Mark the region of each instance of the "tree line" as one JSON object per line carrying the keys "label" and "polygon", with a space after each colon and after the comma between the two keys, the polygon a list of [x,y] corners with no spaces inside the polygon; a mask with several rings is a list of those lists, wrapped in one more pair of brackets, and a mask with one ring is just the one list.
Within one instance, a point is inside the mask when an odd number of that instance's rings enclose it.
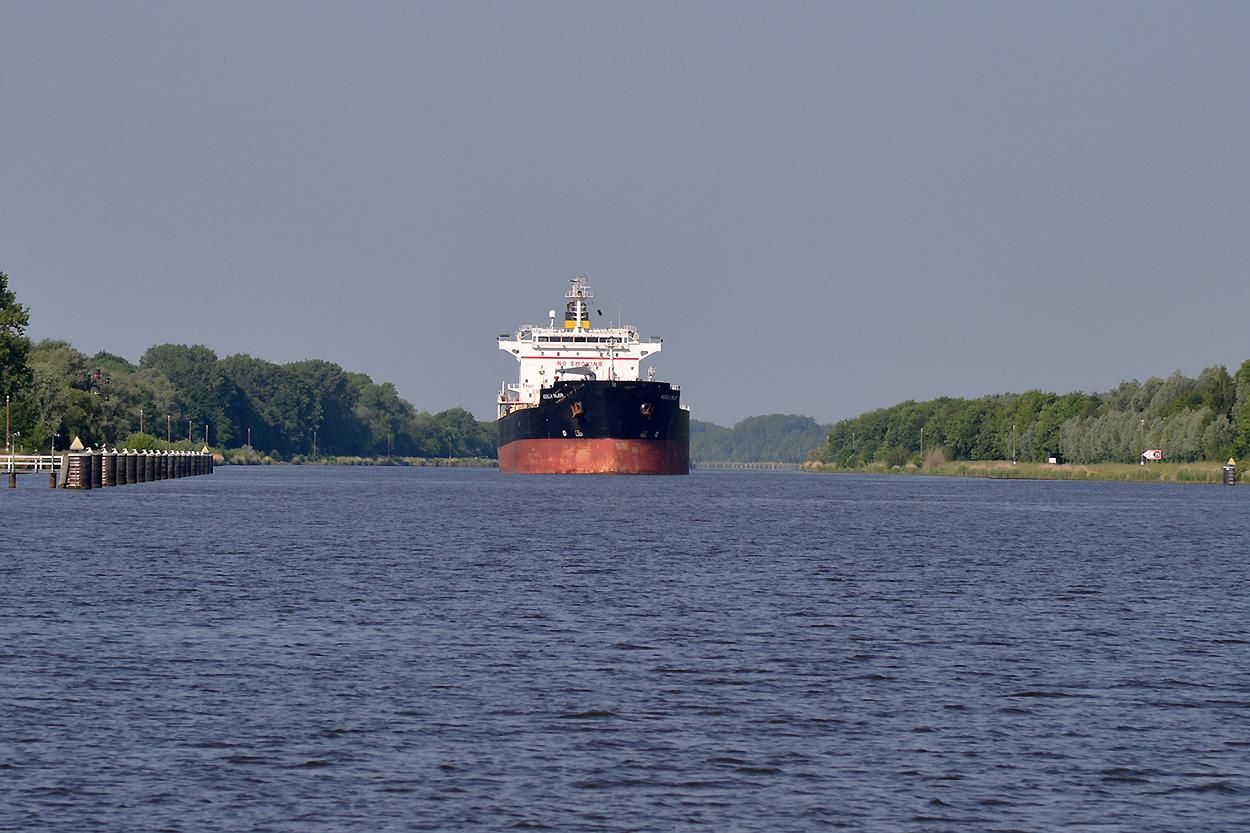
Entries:
{"label": "tree line", "polygon": [[728,428],[709,422],[692,420],[690,431],[690,456],[695,462],[780,463],[801,463],[807,460],[813,448],[825,440],[833,426],[817,424],[811,417],[795,415],[772,414],[749,417]]}
{"label": "tree line", "polygon": [[0,392],[9,397],[9,423],[15,446],[35,451],[52,448],[54,440],[63,447],[77,436],[87,445],[151,445],[154,440],[197,448],[203,443],[215,448],[249,447],[280,460],[300,455],[440,457],[496,457],[494,423],[480,422],[461,407],[434,414],[419,410],[398,395],[392,383],[375,383],[366,374],[349,372],[329,361],[315,360],[277,364],[241,353],[222,358],[205,345],[162,344],[146,350],[137,365],[105,351],[89,357],[65,341],[45,340],[33,345],[24,333],[29,314],[7,287],[7,276],[0,272]]}
{"label": "tree line", "polygon": [[975,399],[941,398],[924,402],[908,401],[836,423],[824,443],[812,453],[811,459],[849,469],[875,462],[893,465],[951,460],[1018,460],[1044,463],[1051,457],[1074,463],[1137,462],[1145,449],[1161,449],[1164,459],[1177,462],[1215,461],[1246,456],[1250,449],[1250,364],[1247,360],[1233,376],[1222,365],[1205,369],[1194,379],[1177,372],[1167,378],[1128,381],[1101,395],[1076,392],[1061,395],[1033,390],[1020,394],[1000,394]]}

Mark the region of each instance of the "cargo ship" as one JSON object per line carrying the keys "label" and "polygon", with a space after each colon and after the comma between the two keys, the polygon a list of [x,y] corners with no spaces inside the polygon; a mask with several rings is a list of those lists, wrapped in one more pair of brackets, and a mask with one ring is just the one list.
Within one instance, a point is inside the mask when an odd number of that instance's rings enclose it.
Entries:
{"label": "cargo ship", "polygon": [[663,340],[655,336],[644,341],[634,326],[591,327],[592,293],[584,276],[572,280],[566,295],[562,326],[557,325],[557,311],[551,309],[547,326],[524,325],[514,335],[500,334],[497,347],[513,356],[520,364],[518,383],[502,385],[498,398],[498,455],[500,472],[579,474],[689,474],[690,410],[681,404],[679,386],[654,380],[654,368],[649,369],[645,380],[640,377],[641,362],[661,352]]}

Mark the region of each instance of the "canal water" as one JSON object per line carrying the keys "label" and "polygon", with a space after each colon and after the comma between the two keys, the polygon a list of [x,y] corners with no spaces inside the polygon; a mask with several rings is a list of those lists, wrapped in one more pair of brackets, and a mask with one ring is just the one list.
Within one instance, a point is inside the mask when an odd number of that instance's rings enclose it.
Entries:
{"label": "canal water", "polygon": [[0,496],[0,830],[105,831],[715,830],[1152,831],[1244,829],[1250,816],[1250,488],[721,472],[674,478],[506,476],[495,471],[435,468],[221,467],[212,476],[79,493],[53,492],[26,478]]}

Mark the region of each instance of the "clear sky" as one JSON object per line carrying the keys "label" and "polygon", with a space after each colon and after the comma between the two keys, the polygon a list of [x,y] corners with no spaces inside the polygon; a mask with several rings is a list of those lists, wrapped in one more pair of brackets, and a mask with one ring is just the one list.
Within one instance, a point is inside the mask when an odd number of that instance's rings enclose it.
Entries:
{"label": "clear sky", "polygon": [[604,315],[666,338],[656,377],[679,384],[695,418],[729,425],[751,414],[802,413],[825,423],[907,400],[1039,389],[1105,391],[1124,381],[1250,359],[1250,3],[682,2],[5,2],[0,5],[0,269],[31,313],[30,336],[65,339],[88,354],[104,349],[136,362],[155,343],[194,343],[280,362],[319,357],[393,384],[419,409],[438,411],[458,404],[493,419],[495,391],[517,371],[494,337],[545,319],[574,276],[587,275]]}

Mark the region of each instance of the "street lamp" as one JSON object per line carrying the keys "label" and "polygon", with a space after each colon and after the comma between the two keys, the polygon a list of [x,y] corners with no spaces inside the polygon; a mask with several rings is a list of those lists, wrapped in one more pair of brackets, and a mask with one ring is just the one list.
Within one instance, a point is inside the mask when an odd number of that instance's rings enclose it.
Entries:
{"label": "street lamp", "polygon": [[144,412],[142,408],[140,408],[140,434],[144,434]]}

